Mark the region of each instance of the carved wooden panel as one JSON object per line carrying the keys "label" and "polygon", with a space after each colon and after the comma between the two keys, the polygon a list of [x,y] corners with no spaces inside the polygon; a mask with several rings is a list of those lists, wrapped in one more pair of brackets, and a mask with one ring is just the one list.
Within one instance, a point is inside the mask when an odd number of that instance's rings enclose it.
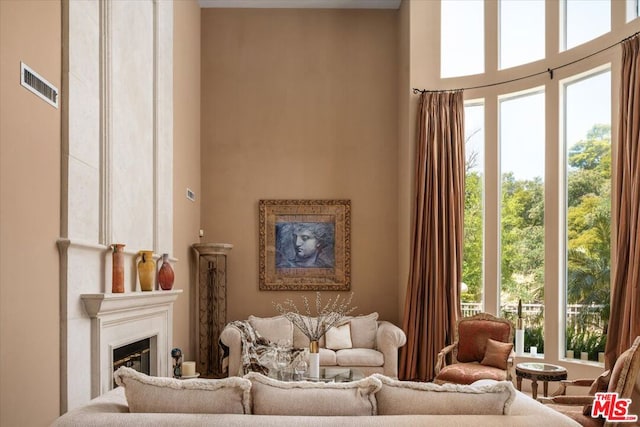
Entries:
{"label": "carved wooden panel", "polygon": [[218,343],[220,335],[227,322],[227,256],[233,245],[228,244],[193,244],[193,248],[196,255],[196,326],[196,369],[202,377],[222,377],[222,357]]}

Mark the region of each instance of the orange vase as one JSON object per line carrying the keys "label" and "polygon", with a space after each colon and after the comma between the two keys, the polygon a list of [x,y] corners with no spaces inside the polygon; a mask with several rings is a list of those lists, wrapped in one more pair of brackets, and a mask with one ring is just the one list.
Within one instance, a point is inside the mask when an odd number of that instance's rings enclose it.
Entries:
{"label": "orange vase", "polygon": [[174,272],[172,267],[168,260],[169,255],[165,253],[162,255],[162,259],[158,261],[159,265],[161,263],[160,269],[158,271],[158,284],[162,290],[171,290],[173,286],[174,280]]}
{"label": "orange vase", "polygon": [[142,291],[153,291],[154,287],[155,269],[155,264],[153,260],[153,251],[147,250],[143,250],[138,252],[138,257],[140,260],[137,265],[139,279],[140,285]]}
{"label": "orange vase", "polygon": [[112,252],[112,293],[124,293],[124,256],[123,249],[125,244],[111,244]]}

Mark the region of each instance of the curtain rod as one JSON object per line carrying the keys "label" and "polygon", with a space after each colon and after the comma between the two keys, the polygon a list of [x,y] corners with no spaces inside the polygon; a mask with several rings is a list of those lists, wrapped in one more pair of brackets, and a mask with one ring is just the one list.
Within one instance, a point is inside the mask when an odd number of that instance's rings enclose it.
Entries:
{"label": "curtain rod", "polygon": [[509,83],[526,79],[547,73],[548,73],[551,80],[554,76],[554,71],[574,64],[594,56],[614,47],[622,43],[639,35],[640,31],[639,31],[611,45],[601,49],[595,52],[567,63],[558,66],[553,68],[547,68],[547,70],[534,73],[520,77],[498,82],[464,88],[454,89],[432,90],[412,88],[413,94],[430,93],[439,92],[458,91],[469,90],[490,87]]}

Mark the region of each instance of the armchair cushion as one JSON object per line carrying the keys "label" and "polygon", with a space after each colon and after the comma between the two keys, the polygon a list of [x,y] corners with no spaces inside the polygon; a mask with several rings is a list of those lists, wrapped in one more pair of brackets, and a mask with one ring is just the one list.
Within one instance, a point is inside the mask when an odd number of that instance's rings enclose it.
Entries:
{"label": "armchair cushion", "polygon": [[436,383],[446,383],[448,382],[462,384],[471,384],[482,379],[490,379],[498,381],[503,381],[507,380],[507,371],[505,370],[490,366],[483,365],[477,362],[471,362],[467,363],[459,363],[446,366],[440,370],[435,380]]}
{"label": "armchair cushion", "polygon": [[513,343],[507,343],[496,341],[490,338],[487,341],[484,357],[481,362],[482,365],[490,366],[502,369],[507,369],[508,365],[508,360],[513,348]]}
{"label": "armchair cushion", "polygon": [[512,332],[511,326],[507,323],[488,321],[479,319],[475,320],[470,320],[460,321],[458,325],[458,346],[456,359],[460,362],[479,362],[483,360],[486,350],[486,341],[490,338],[496,341],[506,342],[510,342],[510,335]]}

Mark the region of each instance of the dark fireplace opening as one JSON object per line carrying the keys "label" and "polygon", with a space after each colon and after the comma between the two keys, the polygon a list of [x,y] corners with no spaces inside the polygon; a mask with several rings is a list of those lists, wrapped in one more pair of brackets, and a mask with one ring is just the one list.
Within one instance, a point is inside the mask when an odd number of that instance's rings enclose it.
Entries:
{"label": "dark fireplace opening", "polygon": [[[115,371],[122,366],[129,367],[139,372],[150,375],[150,353],[151,339],[147,338],[120,347],[113,350],[113,370]],[[114,389],[116,386],[115,381],[114,383]]]}

